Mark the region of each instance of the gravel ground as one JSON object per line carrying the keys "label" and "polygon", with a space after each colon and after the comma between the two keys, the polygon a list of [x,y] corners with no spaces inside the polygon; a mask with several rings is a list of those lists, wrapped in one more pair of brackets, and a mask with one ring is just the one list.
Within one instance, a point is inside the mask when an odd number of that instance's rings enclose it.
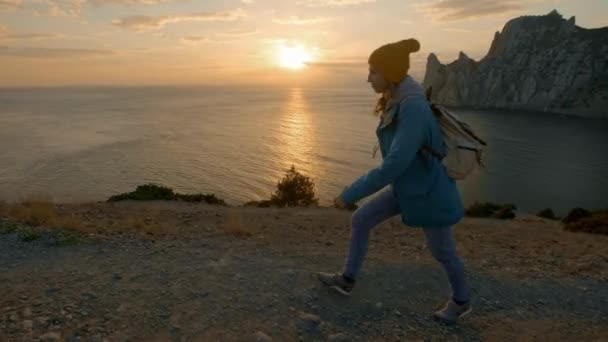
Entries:
{"label": "gravel ground", "polygon": [[[556,222],[524,217],[511,221],[466,219],[455,228],[459,249],[465,261],[472,290],[474,311],[458,324],[449,326],[431,319],[432,311],[444,303],[449,295],[445,276],[426,250],[420,230],[402,226],[396,219],[386,222],[373,232],[364,271],[351,297],[343,297],[321,286],[313,275],[318,271],[338,271],[343,263],[349,235],[349,213],[332,209],[284,209],[228,208],[186,204],[158,203],[154,206],[156,234],[134,231],[81,235],[75,244],[55,245],[47,231],[33,241],[23,241],[19,232],[0,234],[0,341],[378,341],[452,341],[503,340],[608,341],[608,236],[564,232]],[[137,203],[81,205],[62,209],[109,219],[120,213],[148,216],[152,207]],[[238,238],[227,232],[234,225],[250,234],[249,238]]]}

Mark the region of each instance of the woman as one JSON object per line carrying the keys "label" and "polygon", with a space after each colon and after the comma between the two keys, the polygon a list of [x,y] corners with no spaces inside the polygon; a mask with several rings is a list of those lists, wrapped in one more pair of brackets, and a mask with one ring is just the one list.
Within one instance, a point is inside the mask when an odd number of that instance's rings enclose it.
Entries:
{"label": "woman", "polygon": [[457,223],[463,216],[463,210],[458,190],[454,181],[448,177],[446,170],[439,159],[425,151],[429,148],[444,155],[445,149],[439,126],[426,100],[423,87],[407,74],[409,67],[409,54],[419,50],[420,45],[414,38],[381,46],[369,56],[369,72],[368,81],[376,93],[382,94],[377,103],[376,112],[381,119],[376,131],[383,160],[382,164],[361,177],[344,190],[334,201],[337,207],[346,207],[389,186],[375,198],[362,206],[353,214],[350,246],[343,273],[319,273],[318,278],[324,284],[345,295],[349,295],[354,286],[367,251],[370,230],[391,217],[400,214],[404,223],[409,226],[422,227],[426,236],[427,244],[434,258],[441,264],[449,279],[453,294],[445,306],[434,314],[436,318],[454,322],[471,311],[469,290],[465,280],[463,263],[457,254],[451,226]]}

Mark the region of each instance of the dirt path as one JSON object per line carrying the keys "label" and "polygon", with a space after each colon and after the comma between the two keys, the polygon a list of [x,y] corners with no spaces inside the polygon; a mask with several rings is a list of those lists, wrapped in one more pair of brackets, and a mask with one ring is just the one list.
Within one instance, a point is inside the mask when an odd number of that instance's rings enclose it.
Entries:
{"label": "dirt path", "polygon": [[[348,237],[349,214],[331,209],[292,210],[206,207],[193,205],[160,204],[175,223],[172,235],[150,236],[108,234],[67,246],[49,246],[43,238],[32,242],[21,241],[16,233],[0,235],[0,341],[58,340],[67,341],[264,341],[268,335],[275,341],[297,341],[512,340],[608,341],[608,238],[602,236],[562,232],[554,223],[529,218],[508,222],[466,219],[456,230],[460,250],[466,261],[474,299],[474,312],[457,326],[447,326],[430,318],[430,313],[448,297],[444,275],[425,250],[421,233],[391,220],[374,232],[363,274],[351,298],[344,298],[321,287],[313,276],[312,272],[338,270],[342,265]],[[146,208],[134,203],[121,205],[96,204],[86,209],[108,216],[118,211],[146,212]],[[245,225],[252,235],[249,239],[240,239],[225,233],[226,223]]]}

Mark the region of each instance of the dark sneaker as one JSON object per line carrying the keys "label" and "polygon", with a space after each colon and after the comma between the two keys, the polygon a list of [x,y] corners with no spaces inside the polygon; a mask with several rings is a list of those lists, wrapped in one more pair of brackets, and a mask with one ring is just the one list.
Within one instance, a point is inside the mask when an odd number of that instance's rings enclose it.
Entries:
{"label": "dark sneaker", "polygon": [[446,304],[442,309],[435,312],[434,315],[435,318],[446,322],[447,323],[453,323],[457,322],[459,318],[461,318],[472,311],[472,308],[469,302],[462,305],[457,304],[453,300],[449,300]]}
{"label": "dark sneaker", "polygon": [[350,296],[350,294],[354,286],[354,282],[350,282],[345,279],[342,274],[338,273],[325,273],[321,272],[317,274],[318,279],[325,285],[329,287],[346,296]]}

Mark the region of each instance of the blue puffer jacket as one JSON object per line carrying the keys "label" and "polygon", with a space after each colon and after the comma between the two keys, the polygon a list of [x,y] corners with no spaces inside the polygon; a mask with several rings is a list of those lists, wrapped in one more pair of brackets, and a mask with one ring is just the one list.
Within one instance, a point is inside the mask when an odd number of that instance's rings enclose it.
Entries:
{"label": "blue puffer jacket", "polygon": [[463,216],[463,209],[458,189],[454,181],[448,177],[447,172],[441,161],[427,153],[419,152],[422,146],[430,146],[436,151],[443,154],[445,150],[440,129],[424,95],[408,96],[400,104],[392,106],[386,114],[389,119],[379,125],[376,131],[383,160],[382,164],[358,179],[341,194],[342,200],[347,204],[352,204],[390,185],[399,205],[403,222],[407,225],[417,227],[437,227],[456,224]]}

